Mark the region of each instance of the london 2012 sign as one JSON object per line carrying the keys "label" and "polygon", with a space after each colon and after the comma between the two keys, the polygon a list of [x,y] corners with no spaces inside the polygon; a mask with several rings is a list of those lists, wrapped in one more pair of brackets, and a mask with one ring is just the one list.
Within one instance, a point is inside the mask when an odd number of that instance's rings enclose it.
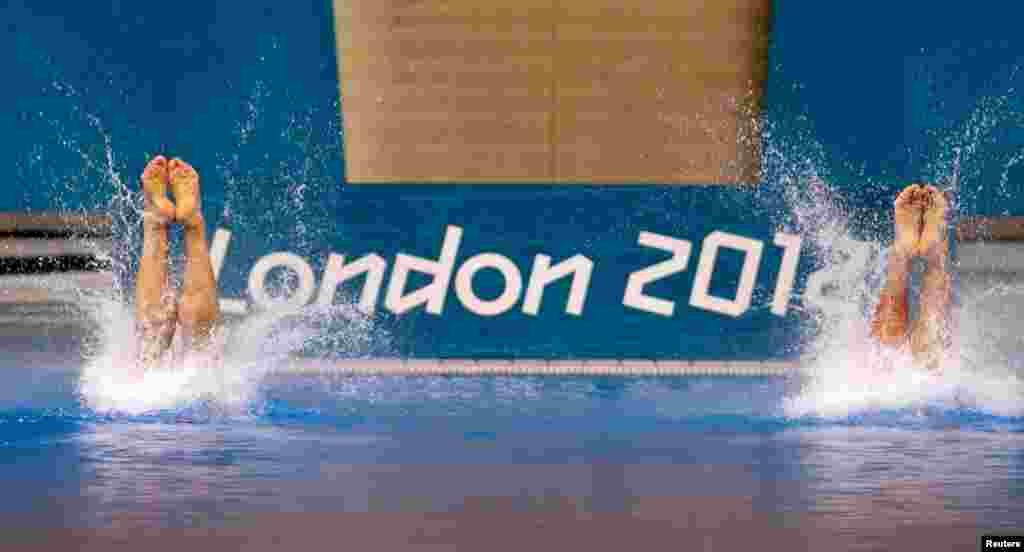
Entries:
{"label": "london 2012 sign", "polygon": [[[384,282],[389,262],[377,252],[354,259],[343,253],[329,252],[319,281],[310,262],[297,254],[284,251],[272,252],[256,260],[248,272],[247,300],[224,298],[221,303],[227,313],[242,314],[254,310],[272,311],[295,310],[311,303],[332,305],[338,287],[350,279],[365,276],[359,295],[358,307],[365,312],[375,312],[383,295],[383,308],[398,315],[420,307],[435,315],[442,315],[451,287],[465,309],[480,316],[498,316],[518,306],[527,316],[539,313],[546,287],[558,280],[570,277],[571,283],[563,311],[568,315],[583,316],[591,278],[597,268],[592,260],[580,254],[555,262],[550,255],[535,254],[528,276],[509,258],[497,252],[485,252],[470,257],[455,267],[464,228],[450,224],[446,229],[439,255],[433,259],[399,253],[394,256],[389,282]],[[638,267],[628,275],[621,298],[624,306],[664,317],[673,316],[678,298],[660,297],[645,291],[650,284],[689,269],[692,257],[696,257],[695,273],[688,300],[690,307],[733,317],[742,316],[751,306],[754,288],[762,263],[762,254],[766,247],[781,247],[782,253],[774,283],[770,312],[781,317],[786,315],[796,278],[802,241],[799,235],[777,232],[772,243],[723,231],[712,231],[701,238],[698,254],[693,241],[650,232],[640,231],[636,246],[670,253],[669,259],[651,265]],[[744,257],[733,297],[714,295],[710,288],[721,249],[738,250]],[[502,291],[494,298],[480,298],[473,289],[473,277],[484,268],[500,273],[503,282]],[[220,228],[215,233],[210,251],[215,271],[220,272],[232,238],[230,230]],[[292,271],[295,284],[287,293],[275,295],[266,290],[268,274],[277,269]],[[413,271],[431,277],[430,283],[413,290],[406,289]]]}

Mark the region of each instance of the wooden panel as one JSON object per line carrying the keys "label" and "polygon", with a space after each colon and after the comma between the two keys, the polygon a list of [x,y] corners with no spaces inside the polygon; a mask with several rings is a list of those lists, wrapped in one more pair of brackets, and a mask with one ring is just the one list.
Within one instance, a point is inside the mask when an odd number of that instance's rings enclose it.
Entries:
{"label": "wooden panel", "polygon": [[767,66],[767,34],[770,0],[728,0],[710,3],[694,0],[640,0],[625,4],[608,0],[521,1],[495,4],[466,1],[335,0],[335,6],[343,98],[347,171],[350,182],[729,183],[757,181],[761,146],[752,114],[757,113]]}
{"label": "wooden panel", "polygon": [[995,241],[1024,241],[1024,217],[966,217],[957,225],[957,240],[967,242],[992,240]]}
{"label": "wooden panel", "polygon": [[112,222],[110,217],[106,215],[86,215],[45,213],[33,214],[18,212],[0,212],[0,237],[34,237],[47,236],[51,237],[82,236],[93,236],[104,237],[110,235]]}

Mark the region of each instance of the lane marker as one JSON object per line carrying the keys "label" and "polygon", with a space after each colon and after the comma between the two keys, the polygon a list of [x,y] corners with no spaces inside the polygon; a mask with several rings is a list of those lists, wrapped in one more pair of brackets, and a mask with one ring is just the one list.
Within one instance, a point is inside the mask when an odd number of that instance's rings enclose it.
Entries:
{"label": "lane marker", "polygon": [[775,361],[715,361],[610,359],[556,360],[529,359],[515,360],[491,359],[425,359],[377,358],[330,360],[295,358],[288,363],[273,370],[273,373],[315,375],[451,375],[474,376],[497,375],[548,376],[610,376],[615,377],[638,376],[692,376],[696,375],[748,377],[781,376],[796,372],[797,362]]}

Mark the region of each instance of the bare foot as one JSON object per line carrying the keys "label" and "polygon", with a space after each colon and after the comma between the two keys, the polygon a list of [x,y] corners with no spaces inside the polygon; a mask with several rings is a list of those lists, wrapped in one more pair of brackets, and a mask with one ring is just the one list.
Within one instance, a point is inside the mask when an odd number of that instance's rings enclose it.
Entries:
{"label": "bare foot", "polygon": [[945,258],[948,249],[947,236],[947,223],[946,219],[948,204],[943,192],[931,185],[921,187],[926,195],[922,215],[922,231],[918,243],[917,254],[930,259],[938,254]]}
{"label": "bare foot", "polygon": [[895,234],[894,247],[897,252],[909,256],[918,254],[922,222],[922,216],[926,201],[927,195],[925,188],[917,184],[911,184],[902,190],[895,200]]}
{"label": "bare foot", "polygon": [[168,164],[165,157],[158,155],[147,164],[141,177],[144,195],[144,205],[145,213],[150,215],[158,224],[167,224],[175,218],[175,205],[167,198]]}
{"label": "bare foot", "polygon": [[170,183],[177,205],[174,217],[177,222],[187,226],[194,226],[202,222],[202,217],[200,204],[199,175],[192,166],[180,159],[176,158],[169,163]]}

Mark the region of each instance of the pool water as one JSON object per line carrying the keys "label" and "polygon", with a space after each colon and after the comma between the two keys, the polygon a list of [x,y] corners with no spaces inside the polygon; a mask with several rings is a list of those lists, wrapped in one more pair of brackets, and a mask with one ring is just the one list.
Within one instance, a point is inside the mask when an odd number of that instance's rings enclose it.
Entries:
{"label": "pool water", "polygon": [[784,377],[703,377],[665,378],[268,375],[241,410],[226,411],[214,401],[196,401],[174,408],[134,414],[91,411],[77,393],[82,369],[72,350],[51,337],[46,348],[9,348],[0,370],[5,385],[0,396],[0,539],[27,548],[136,549],[219,548],[274,549],[299,546],[344,549],[510,550],[559,548],[713,550],[756,545],[780,549],[875,549],[922,543],[934,549],[974,549],[981,534],[1024,530],[1024,418],[941,404],[862,412],[842,417],[786,417],[781,405],[800,383]]}

